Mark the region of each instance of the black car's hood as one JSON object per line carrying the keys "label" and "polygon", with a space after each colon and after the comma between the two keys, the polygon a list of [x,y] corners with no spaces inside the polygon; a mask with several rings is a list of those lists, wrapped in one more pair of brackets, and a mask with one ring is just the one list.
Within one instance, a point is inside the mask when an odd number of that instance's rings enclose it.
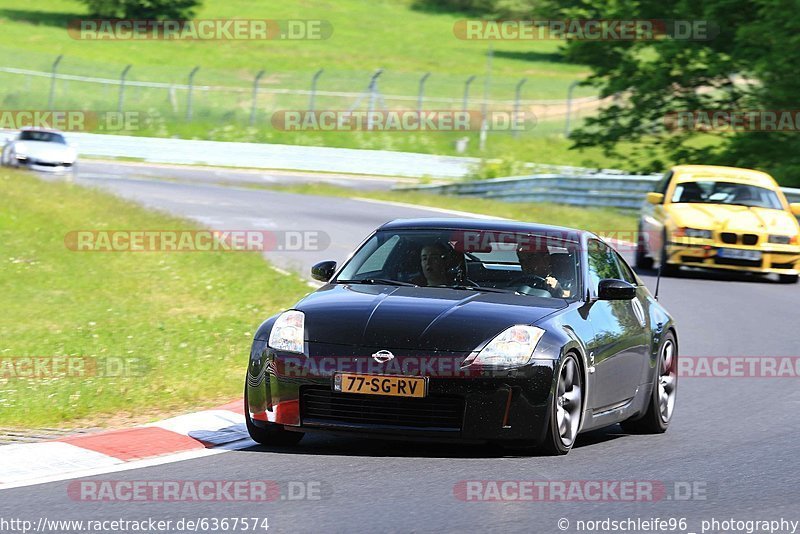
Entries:
{"label": "black car's hood", "polygon": [[469,352],[510,326],[516,324],[531,324],[567,305],[566,300],[499,293],[479,293],[474,291],[439,288],[350,285],[338,284],[326,286],[302,300],[295,308],[305,313],[305,324],[308,341],[315,342],[389,349],[419,349],[424,350]]}

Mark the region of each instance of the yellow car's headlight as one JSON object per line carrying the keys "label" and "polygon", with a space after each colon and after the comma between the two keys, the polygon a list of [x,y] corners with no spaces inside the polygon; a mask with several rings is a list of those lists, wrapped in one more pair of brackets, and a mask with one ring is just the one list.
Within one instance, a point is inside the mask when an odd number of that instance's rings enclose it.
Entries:
{"label": "yellow car's headlight", "polygon": [[711,230],[691,228],[689,227],[680,227],[675,230],[672,236],[679,238],[692,238],[711,239],[713,235]]}
{"label": "yellow car's headlight", "polygon": [[769,235],[769,243],[772,244],[788,245],[793,244],[798,244],[798,236],[776,235]]}

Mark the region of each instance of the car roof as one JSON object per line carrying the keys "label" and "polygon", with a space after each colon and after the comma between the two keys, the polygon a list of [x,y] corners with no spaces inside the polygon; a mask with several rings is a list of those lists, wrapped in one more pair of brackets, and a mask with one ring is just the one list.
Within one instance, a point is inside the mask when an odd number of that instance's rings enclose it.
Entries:
{"label": "car roof", "polygon": [[769,174],[759,171],[751,169],[722,166],[704,165],[680,165],[672,168],[675,174],[676,180],[680,182],[694,181],[698,179],[709,178],[723,178],[730,181],[755,185],[774,189],[778,187],[775,181]]}
{"label": "car roof", "polygon": [[63,136],[64,132],[60,130],[47,128],[37,127],[24,127],[20,129],[20,132],[30,131],[37,132],[43,132],[59,134]]}
{"label": "car roof", "polygon": [[540,234],[554,234],[558,236],[567,235],[566,240],[577,241],[585,236],[597,237],[589,231],[565,227],[500,219],[437,218],[414,218],[412,219],[396,219],[382,225],[379,230],[443,229],[454,230],[468,230],[502,232]]}

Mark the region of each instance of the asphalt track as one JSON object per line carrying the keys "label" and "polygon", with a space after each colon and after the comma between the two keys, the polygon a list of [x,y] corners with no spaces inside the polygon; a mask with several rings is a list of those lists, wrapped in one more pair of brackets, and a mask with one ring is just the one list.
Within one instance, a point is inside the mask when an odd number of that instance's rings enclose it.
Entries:
{"label": "asphalt track", "polygon": [[[677,409],[668,433],[657,436],[626,435],[617,426],[580,436],[574,449],[566,457],[536,457],[508,454],[488,447],[406,443],[308,435],[296,449],[270,449],[250,443],[239,444],[240,449],[203,458],[90,477],[105,480],[240,480],[317,481],[325,488],[319,500],[278,500],[269,503],[193,502],[78,502],[69,498],[65,481],[0,491],[0,518],[48,519],[160,519],[244,517],[269,517],[270,532],[411,532],[578,532],[578,520],[687,518],[687,528],[672,532],[700,532],[701,520],[800,520],[798,475],[800,390],[797,378],[684,378],[680,379]],[[396,217],[441,216],[428,210],[339,198],[307,196],[198,183],[159,180],[119,169],[111,170],[100,167],[78,173],[77,183],[103,188],[152,208],[188,217],[215,228],[322,230],[331,237],[331,246],[325,251],[287,253],[279,250],[265,253],[277,266],[306,273],[309,266],[320,259],[342,260],[374,227]],[[798,286],[782,285],[768,279],[710,275],[694,272],[661,281],[661,300],[678,320],[680,352],[685,356],[797,356]],[[521,480],[565,481],[657,481],[669,489],[676,482],[692,485],[699,490],[692,498],[626,502],[465,502],[455,497],[454,487],[463,480]],[[655,287],[654,273],[641,273],[648,286]],[[557,526],[562,517],[570,521],[565,531]],[[242,354],[243,374],[248,355]]]}

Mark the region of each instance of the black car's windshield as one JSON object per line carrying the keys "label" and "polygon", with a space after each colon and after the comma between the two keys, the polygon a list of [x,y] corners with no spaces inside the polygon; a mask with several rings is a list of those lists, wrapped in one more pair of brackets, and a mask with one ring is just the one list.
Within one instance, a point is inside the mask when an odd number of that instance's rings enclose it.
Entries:
{"label": "black car's windshield", "polygon": [[783,209],[776,192],[766,188],[740,183],[710,180],[693,181],[678,183],[671,201],[675,203],[705,203],[739,205],[771,209]]}
{"label": "black car's windshield", "polygon": [[25,130],[20,133],[19,139],[25,141],[37,141],[55,143],[66,144],[66,141],[62,135],[53,132],[29,130]]}
{"label": "black car's windshield", "polygon": [[377,232],[358,250],[333,282],[344,284],[380,284],[402,286],[436,287],[573,299],[580,294],[579,259],[577,235],[571,237],[520,233],[444,229],[440,230],[385,230]]}

